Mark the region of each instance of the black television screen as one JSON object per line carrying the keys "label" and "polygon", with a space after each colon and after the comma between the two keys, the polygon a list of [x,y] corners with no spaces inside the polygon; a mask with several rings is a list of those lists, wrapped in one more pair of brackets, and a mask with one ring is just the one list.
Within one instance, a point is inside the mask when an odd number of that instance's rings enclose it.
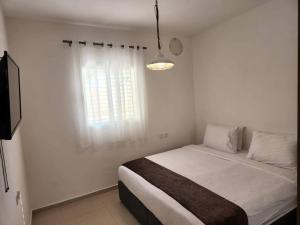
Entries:
{"label": "black television screen", "polygon": [[1,59],[0,64],[0,139],[11,140],[16,129],[22,117],[21,108],[20,80],[19,67],[9,55],[5,50],[4,55]]}

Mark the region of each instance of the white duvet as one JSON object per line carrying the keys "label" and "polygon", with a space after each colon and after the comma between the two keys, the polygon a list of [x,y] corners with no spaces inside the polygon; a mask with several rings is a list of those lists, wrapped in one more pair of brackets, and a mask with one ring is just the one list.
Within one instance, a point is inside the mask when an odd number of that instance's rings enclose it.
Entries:
{"label": "white duvet", "polygon": [[[256,225],[269,224],[296,207],[297,190],[296,181],[296,170],[284,169],[257,162],[246,158],[246,152],[241,152],[237,154],[226,153],[215,150],[199,145],[190,145],[182,148],[146,157],[150,160],[179,174],[184,176],[197,183],[207,188],[221,196],[233,202],[245,210],[248,217],[249,225]],[[119,169],[119,178],[136,197],[165,225],[204,225],[200,220],[168,195],[145,180],[140,176],[125,167],[121,166]]]}

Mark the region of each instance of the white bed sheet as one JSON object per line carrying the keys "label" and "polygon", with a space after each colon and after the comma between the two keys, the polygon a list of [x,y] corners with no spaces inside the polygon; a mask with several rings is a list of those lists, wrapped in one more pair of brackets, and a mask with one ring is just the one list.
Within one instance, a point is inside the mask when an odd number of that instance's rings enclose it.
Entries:
{"label": "white bed sheet", "polygon": [[[296,169],[284,169],[251,160],[246,158],[247,151],[243,151],[236,154],[222,152],[205,147],[202,145],[191,145],[166,152],[153,155],[146,157],[150,160],[188,178],[193,181],[211,190],[221,196],[235,203],[245,210],[248,217],[249,225],[267,225],[293,209],[296,208],[297,188],[297,176]],[[204,225],[200,220],[176,201],[165,193],[151,184],[140,176],[123,166],[119,167],[119,178],[136,197],[165,225]]]}

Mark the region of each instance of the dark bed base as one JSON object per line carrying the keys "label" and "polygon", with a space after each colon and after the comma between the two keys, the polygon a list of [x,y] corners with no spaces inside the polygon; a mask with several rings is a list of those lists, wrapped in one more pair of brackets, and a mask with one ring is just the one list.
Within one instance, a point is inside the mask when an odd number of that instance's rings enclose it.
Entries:
{"label": "dark bed base", "polygon": [[[126,207],[135,217],[139,222],[142,225],[163,225],[154,215],[151,211],[146,208],[143,204],[135,195],[131,193],[125,185],[120,181],[118,182],[119,196],[121,201]],[[292,211],[271,224],[272,225],[296,225],[297,216],[296,213],[296,209]]]}
{"label": "dark bed base", "polygon": [[162,225],[162,223],[154,216],[152,212],[147,209],[135,195],[131,193],[125,185],[120,181],[118,182],[119,196],[121,201],[127,208],[135,217],[139,222],[142,225]]}

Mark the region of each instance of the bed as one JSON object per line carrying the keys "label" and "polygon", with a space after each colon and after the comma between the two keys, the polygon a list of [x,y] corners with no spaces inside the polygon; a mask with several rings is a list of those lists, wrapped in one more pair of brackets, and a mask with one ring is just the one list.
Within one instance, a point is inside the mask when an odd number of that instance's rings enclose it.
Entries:
{"label": "bed", "polygon": [[[252,160],[246,158],[247,151],[240,151],[236,154],[227,153],[219,151],[200,145],[190,145],[181,148],[145,157],[146,159],[183,177],[207,189],[241,208],[245,212],[249,225],[259,225],[296,224],[297,190],[297,174],[296,169],[285,169],[273,166]],[[127,167],[123,165],[119,167],[119,193],[120,199],[123,203],[134,215],[141,224],[148,225],[207,225],[197,216],[161,189]]]}

